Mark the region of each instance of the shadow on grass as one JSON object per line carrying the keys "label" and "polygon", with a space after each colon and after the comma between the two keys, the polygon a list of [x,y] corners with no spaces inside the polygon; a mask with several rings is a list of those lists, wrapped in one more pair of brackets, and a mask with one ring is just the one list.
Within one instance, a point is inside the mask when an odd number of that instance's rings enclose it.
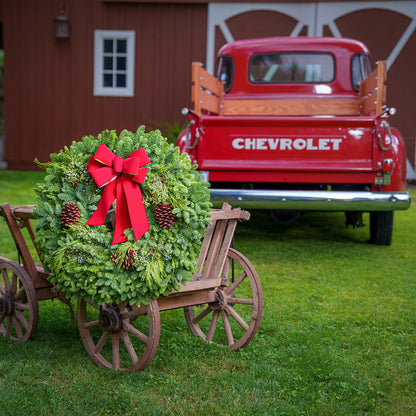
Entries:
{"label": "shadow on grass", "polygon": [[237,227],[237,231],[238,235],[246,237],[253,235],[261,236],[262,240],[271,241],[278,239],[281,241],[291,242],[303,240],[308,242],[313,240],[320,241],[342,242],[357,243],[369,243],[369,217],[368,213],[363,213],[363,227],[346,227],[345,222],[345,214],[342,212],[306,212],[297,220],[291,223],[279,223],[272,218],[267,211],[251,210],[251,218],[248,222],[241,224]]}

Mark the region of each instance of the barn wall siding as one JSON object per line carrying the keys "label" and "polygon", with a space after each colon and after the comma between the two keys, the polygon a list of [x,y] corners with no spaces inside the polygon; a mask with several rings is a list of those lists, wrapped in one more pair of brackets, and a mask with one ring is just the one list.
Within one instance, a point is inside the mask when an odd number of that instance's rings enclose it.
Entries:
{"label": "barn wall siding", "polygon": [[[34,159],[47,160],[51,152],[55,152],[86,134],[97,134],[105,129],[134,130],[142,123],[152,129],[164,122],[179,119],[181,106],[190,105],[191,65],[192,60],[203,60],[205,55],[206,23],[206,4],[162,4],[104,3],[100,0],[66,1],[65,11],[70,20],[71,32],[69,39],[58,39],[53,36],[53,19],[58,13],[61,0],[14,0],[4,2],[4,19],[5,49],[7,54],[6,73],[6,144],[5,157],[11,169],[35,169]],[[135,75],[135,97],[99,97],[93,95],[93,79],[94,33],[95,29],[110,30],[136,30]],[[18,26],[22,30],[13,30]]]}

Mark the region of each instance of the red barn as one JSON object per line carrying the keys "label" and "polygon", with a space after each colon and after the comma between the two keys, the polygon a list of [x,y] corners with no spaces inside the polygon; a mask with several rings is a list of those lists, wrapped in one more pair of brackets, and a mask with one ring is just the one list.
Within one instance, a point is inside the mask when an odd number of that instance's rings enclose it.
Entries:
{"label": "red barn", "polygon": [[34,157],[47,161],[50,154],[87,134],[96,134],[105,129],[134,130],[143,123],[152,129],[166,122],[184,121],[179,110],[190,103],[192,61],[204,61],[208,70],[212,70],[216,51],[226,42],[242,38],[275,36],[340,36],[360,39],[372,50],[373,61],[387,59],[389,72],[388,89],[388,103],[399,111],[391,121],[402,133],[406,141],[409,178],[414,176],[416,120],[412,101],[416,93],[413,69],[416,62],[416,1],[363,1],[333,2],[295,1],[254,3],[246,1],[164,0],[0,0],[0,48],[5,50],[4,89],[5,160],[11,169],[32,169]]}

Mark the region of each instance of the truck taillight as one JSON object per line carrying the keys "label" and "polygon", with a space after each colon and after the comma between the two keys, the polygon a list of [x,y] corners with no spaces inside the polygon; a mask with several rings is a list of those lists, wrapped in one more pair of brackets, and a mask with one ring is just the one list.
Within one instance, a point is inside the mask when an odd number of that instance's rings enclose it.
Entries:
{"label": "truck taillight", "polygon": [[393,160],[391,159],[385,159],[383,162],[383,172],[388,173],[392,172],[393,168]]}

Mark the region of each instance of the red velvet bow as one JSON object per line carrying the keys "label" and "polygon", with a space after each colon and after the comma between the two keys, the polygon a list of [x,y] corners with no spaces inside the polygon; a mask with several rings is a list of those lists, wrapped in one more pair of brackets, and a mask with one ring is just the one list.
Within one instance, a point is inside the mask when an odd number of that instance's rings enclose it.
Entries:
{"label": "red velvet bow", "polygon": [[142,167],[150,162],[145,149],[141,148],[131,153],[124,161],[121,156],[116,155],[102,142],[94,156],[89,156],[89,163],[88,170],[98,187],[104,187],[102,195],[96,210],[86,224],[91,225],[102,225],[105,221],[108,211],[115,199],[117,199],[116,216],[116,221],[112,245],[128,240],[123,232],[127,228],[133,228],[134,234],[136,241],[142,237],[149,229],[149,225],[140,188],[138,184],[143,183],[147,172],[148,168]]}

